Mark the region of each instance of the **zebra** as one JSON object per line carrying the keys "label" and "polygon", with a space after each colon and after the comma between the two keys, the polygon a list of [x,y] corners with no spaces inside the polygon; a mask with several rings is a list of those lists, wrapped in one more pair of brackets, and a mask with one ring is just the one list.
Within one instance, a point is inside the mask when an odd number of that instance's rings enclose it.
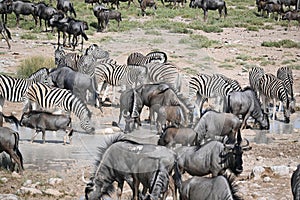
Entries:
{"label": "zebra", "polygon": [[78,69],[79,72],[90,75],[90,77],[94,77],[94,74],[95,66],[93,63],[100,59],[108,59],[109,57],[109,53],[106,51],[102,49],[96,44],[91,44],[86,50],[83,56],[81,56],[77,63]]}
{"label": "zebra", "polygon": [[145,56],[142,54],[138,52],[131,53],[128,57],[127,60],[127,65],[131,65],[144,66],[148,64],[149,63],[157,62],[160,63],[166,63],[167,61],[167,57],[166,53],[159,51],[155,51],[149,53]]}
{"label": "zebra", "polygon": [[26,97],[26,102],[27,104],[25,108],[26,110],[33,103],[39,105],[41,108],[46,109],[60,108],[68,112],[73,112],[80,120],[80,124],[83,129],[89,133],[94,133],[95,129],[90,125],[91,117],[91,113],[87,107],[82,101],[81,99],[77,97],[68,90],[54,87],[53,88],[43,83],[36,83],[31,85],[28,89]]}
{"label": "zebra", "polygon": [[189,98],[190,102],[196,95],[196,101],[194,105],[199,106],[200,112],[200,116],[201,116],[203,104],[209,98],[223,97],[224,99],[231,91],[232,93],[233,89],[229,83],[227,82],[221,77],[217,75],[199,74],[195,76],[192,76],[189,82]]}
{"label": "zebra", "polygon": [[66,66],[71,68],[75,71],[78,71],[77,65],[79,58],[80,60],[81,55],[80,55],[76,53],[66,53],[63,48],[63,45],[58,45],[58,47],[56,48],[54,53],[55,57],[55,64],[58,68],[60,67],[64,67]]}
{"label": "zebra", "polygon": [[[108,84],[113,86],[114,87],[113,92],[113,103],[115,99],[115,86],[128,85],[126,86],[133,85],[137,85],[136,81],[137,82],[141,82],[146,79],[145,75],[146,76],[145,68],[139,67],[135,67],[124,65],[120,65],[116,63],[112,62],[98,62],[98,63],[95,67],[95,79],[98,84],[103,83],[100,91],[99,94],[101,94],[103,90],[108,87],[107,86]],[[103,100],[106,95],[107,91],[107,89],[106,89],[103,95],[102,100]]]}
{"label": "zebra", "polygon": [[256,93],[259,98],[260,98],[259,91],[260,84],[259,82],[261,78],[265,73],[263,68],[259,67],[252,67],[250,71],[249,72],[249,82],[250,86]]}
{"label": "zebra", "polygon": [[233,90],[233,91],[238,92],[242,91],[242,88],[238,81],[227,77],[224,75],[220,74],[216,74],[214,75],[219,76],[226,81],[226,82],[230,84]]}
{"label": "zebra", "polygon": [[290,104],[287,91],[285,88],[283,81],[279,79],[275,76],[272,74],[267,73],[262,76],[259,81],[260,85],[259,93],[260,93],[262,99],[263,107],[264,112],[266,112],[266,106],[268,102],[272,99],[273,101],[273,112],[272,119],[275,120],[276,118],[276,100],[283,102],[284,106],[284,112],[285,122],[289,124],[290,118]]}
{"label": "zebra", "polygon": [[43,82],[48,74],[48,69],[46,68],[41,68],[29,76],[27,79],[23,78],[14,78],[7,75],[0,75],[0,112],[2,112],[5,100],[12,102],[24,102],[26,98],[25,98],[27,91],[28,88],[33,84],[39,82]]}
{"label": "zebra", "polygon": [[[293,91],[293,74],[291,68],[287,67],[280,67],[277,71],[277,78],[283,81],[283,83],[286,89],[288,94],[290,97],[291,102],[290,103],[290,107],[291,113],[294,113],[295,111],[295,106],[296,102]],[[281,109],[281,106],[280,107]]]}
{"label": "zebra", "polygon": [[178,69],[174,64],[170,63],[164,63],[152,62],[154,63],[149,63],[145,66],[147,69],[147,81],[153,83],[158,83],[162,82],[170,84],[171,87],[176,91],[180,91],[181,89],[181,76]]}

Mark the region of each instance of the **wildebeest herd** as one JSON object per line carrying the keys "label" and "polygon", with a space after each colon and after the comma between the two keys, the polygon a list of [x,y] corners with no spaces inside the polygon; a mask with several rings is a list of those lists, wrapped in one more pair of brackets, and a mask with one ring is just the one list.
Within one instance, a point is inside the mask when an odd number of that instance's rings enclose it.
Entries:
{"label": "wildebeest herd", "polygon": [[[82,179],[86,182],[85,199],[109,199],[115,188],[113,183],[117,181],[117,198],[122,199],[123,186],[125,182],[131,187],[133,199],[165,199],[171,190],[173,199],[177,199],[179,194],[180,199],[239,199],[233,178],[243,172],[243,152],[251,150],[250,142],[242,137],[241,130],[249,128],[250,120],[252,120],[252,128],[269,130],[269,119],[276,120],[279,113],[283,115],[282,123],[290,123],[290,115],[295,112],[295,98],[293,88],[293,71],[287,67],[278,68],[276,75],[265,73],[263,68],[254,67],[249,70],[249,85],[243,88],[238,81],[220,74],[207,74],[201,73],[187,77],[188,93],[182,90],[182,72],[169,60],[165,52],[154,51],[144,55],[138,52],[130,53],[126,64],[120,64],[110,57],[109,53],[96,44],[91,44],[82,55],[67,52],[60,45],[55,51],[56,68],[52,69],[41,68],[27,78],[15,78],[5,75],[0,75],[1,113],[5,101],[25,103],[20,122],[16,117],[1,115],[6,121],[34,129],[36,133],[32,137],[32,142],[39,131],[43,133],[43,142],[46,143],[45,131],[65,130],[64,145],[68,136],[71,144],[72,132],[79,132],[71,127],[71,120],[74,115],[79,118],[81,127],[88,135],[97,132],[92,123],[93,117],[88,106],[94,106],[103,111],[105,102],[108,98],[106,92],[109,86],[122,87],[119,102],[112,102],[120,107],[118,123],[112,123],[120,127],[122,132],[108,136],[100,146],[94,172],[89,180]],[[17,171],[23,172],[23,157],[19,149],[19,134],[12,129],[3,127],[1,131],[0,150],[8,153],[14,162],[18,164]],[[149,120],[150,126],[157,136],[157,144],[146,144],[130,139],[126,134],[134,131],[138,133],[147,122],[141,121],[141,113],[145,107],[149,107]],[[295,198],[300,194],[299,172],[296,171],[291,181],[292,191]],[[192,178],[185,180],[183,174],[189,174]],[[55,114],[58,109],[68,113]],[[140,182],[144,190],[139,191]],[[213,177],[202,177],[210,174]]]}
{"label": "wildebeest herd", "polygon": [[[60,37],[62,32],[64,46],[70,46],[74,50],[78,44],[80,35],[81,37],[81,51],[83,48],[83,42],[88,39],[86,32],[89,28],[89,22],[82,20],[76,18],[76,12],[73,3],[69,0],[57,0],[56,6],[49,5],[44,2],[35,3],[35,2],[16,0],[4,0],[0,2],[0,13],[2,16],[2,21],[0,25],[0,33],[7,42],[9,48],[11,47],[9,41],[11,39],[10,32],[7,27],[7,14],[15,13],[16,19],[16,24],[19,28],[20,16],[23,15],[32,15],[35,22],[36,27],[39,19],[39,26],[42,27],[42,19],[45,23],[45,32],[50,25],[52,31],[57,30],[58,39],[57,44],[60,45]],[[271,13],[278,13],[277,19],[289,20],[288,28],[290,26],[290,20],[298,20],[300,28],[299,0],[256,0],[258,11],[263,16],[266,11],[269,17]],[[108,26],[109,20],[116,20],[119,28],[119,25],[122,20],[122,15],[121,11],[114,10],[113,7],[114,3],[119,8],[120,1],[128,1],[128,8],[131,2],[136,3],[131,0],[106,0],[99,4],[99,1],[93,8],[93,13],[97,20],[97,31],[105,31]],[[204,21],[206,21],[208,16],[208,10],[218,10],[220,18],[223,12],[225,18],[227,14],[226,2],[223,0],[191,0],[189,4],[189,8],[201,8],[204,12]],[[146,7],[158,8],[155,0],[138,0],[141,10],[142,15],[146,15]],[[183,5],[187,1],[179,0],[170,0],[166,2],[177,4],[176,3]],[[284,12],[283,5],[290,9]],[[87,3],[92,3],[95,1],[84,1]],[[291,6],[295,6],[295,10],[291,10]],[[165,5],[165,1],[161,0],[164,7]],[[67,36],[68,38],[68,44],[66,44]],[[106,2],[107,6],[103,6]],[[110,8],[108,8],[110,3]]]}

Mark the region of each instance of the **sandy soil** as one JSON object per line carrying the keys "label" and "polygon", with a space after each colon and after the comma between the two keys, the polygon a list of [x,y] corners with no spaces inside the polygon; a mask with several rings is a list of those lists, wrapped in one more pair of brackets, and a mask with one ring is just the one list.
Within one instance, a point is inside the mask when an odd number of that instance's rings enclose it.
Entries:
{"label": "sandy soil", "polygon": [[[99,33],[89,36],[89,41],[84,43],[85,48],[92,43],[96,43],[110,52],[110,56],[121,64],[125,64],[128,55],[133,52],[147,53],[152,50],[161,50],[166,52],[170,62],[175,63],[184,75],[186,82],[189,76],[185,72],[191,69],[196,72],[219,73],[238,80],[243,86],[248,85],[248,77],[247,68],[256,65],[260,65],[264,61],[264,69],[268,72],[275,73],[278,67],[283,66],[283,61],[291,61],[293,65],[300,66],[300,49],[269,48],[260,46],[263,41],[271,41],[285,39],[289,39],[300,42],[300,33],[294,29],[287,31],[280,26],[273,30],[262,30],[258,32],[249,32],[242,28],[226,29],[221,33],[205,33],[201,31],[196,32],[192,34],[202,34],[221,43],[216,47],[200,49],[192,47],[190,43],[182,43],[181,40],[189,37],[187,35],[171,33],[164,31],[157,35],[148,35],[142,30],[138,30],[121,33]],[[300,131],[298,126],[288,133],[283,130],[281,135],[271,131],[267,133],[258,131],[245,130],[241,133],[251,141],[252,150],[244,153],[244,172],[237,178],[240,195],[245,199],[260,199],[277,200],[291,199],[290,178],[292,172],[300,161],[300,146],[299,137]],[[62,197],[55,197],[46,194],[40,195],[20,195],[24,199],[78,199],[83,195],[84,184],[81,180],[82,171],[91,172],[92,168],[91,163],[80,160],[73,160],[58,170],[50,170],[46,171],[35,169],[27,169],[22,177],[15,177],[6,171],[0,171],[0,178],[4,177],[8,178],[8,182],[4,183],[0,181],[0,194],[16,193],[28,178],[34,183],[40,182],[37,188],[41,190],[48,188],[56,189],[62,193]],[[37,41],[19,39],[20,30],[13,30],[12,50],[7,50],[5,41],[0,42],[0,71],[14,73],[22,60],[34,56],[42,56],[54,58],[54,48],[55,40],[46,40],[44,33],[41,33],[41,39]],[[93,122],[108,127],[112,120],[116,121],[119,113],[118,108],[110,107],[104,108],[104,114],[90,107],[93,113]],[[289,175],[278,175],[268,171],[262,175],[261,179],[251,178],[250,174],[254,166],[272,167],[282,165],[289,167]],[[20,117],[22,104],[6,102],[3,110],[7,115],[14,111]],[[294,71],[295,79],[294,89],[297,94],[297,102],[300,102],[299,95],[300,86],[299,81],[300,71]],[[63,183],[52,186],[46,182],[53,177],[59,177],[63,179]],[[264,135],[264,142],[255,142],[256,134]],[[60,149],[46,143],[53,152]],[[299,113],[292,115],[292,119],[299,119]],[[30,166],[25,157],[25,168]],[[101,43],[102,38],[111,38]],[[125,188],[125,194],[129,194],[129,190]],[[271,179],[262,179],[269,176]],[[221,67],[225,65],[231,67]],[[20,147],[22,151],[22,141]]]}

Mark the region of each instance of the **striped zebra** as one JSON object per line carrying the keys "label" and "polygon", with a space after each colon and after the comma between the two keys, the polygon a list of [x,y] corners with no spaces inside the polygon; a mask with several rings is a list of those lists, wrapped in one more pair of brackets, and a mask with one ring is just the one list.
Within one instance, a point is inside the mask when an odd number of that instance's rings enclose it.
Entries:
{"label": "striped zebra", "polygon": [[260,79],[260,89],[259,91],[262,99],[263,107],[264,112],[266,112],[266,107],[270,100],[273,100],[273,120],[277,119],[276,118],[276,101],[281,101],[282,103],[283,101],[285,122],[289,124],[290,118],[290,108],[288,94],[286,89],[285,88],[283,81],[279,79],[275,76],[272,74],[264,74]]}
{"label": "striped zebra", "polygon": [[190,102],[196,95],[196,106],[199,106],[200,111],[200,115],[201,115],[204,102],[209,98],[225,98],[229,93],[233,91],[233,90],[230,84],[223,79],[222,77],[215,75],[201,74],[199,74],[195,76],[192,76],[189,82],[189,96]]}
{"label": "striped zebra", "polygon": [[159,51],[156,51],[148,53],[145,57],[143,54],[142,54],[138,52],[135,52],[129,55],[127,59],[127,65],[131,65],[144,66],[150,63],[156,62],[159,63],[166,63],[167,61],[167,57],[166,53]]}
{"label": "striped zebra", "polygon": [[65,67],[66,66],[71,68],[76,71],[78,71],[77,65],[78,61],[79,60],[81,55],[80,55],[76,53],[66,53],[64,50],[62,45],[59,45],[56,49],[54,53],[55,57],[55,64],[57,67],[57,68],[61,67]]}
{"label": "striped zebra", "polygon": [[77,67],[79,72],[90,75],[90,77],[93,77],[94,75],[95,65],[92,63],[94,63],[98,60],[102,59],[106,59],[105,60],[109,58],[109,53],[106,51],[102,49],[96,44],[91,44],[86,50],[84,55],[80,57],[79,61],[78,59]]}
{"label": "striped zebra", "polygon": [[265,73],[263,68],[259,67],[252,67],[250,71],[249,72],[249,82],[250,86],[256,93],[259,98],[260,98],[259,91],[260,84],[260,80]]}
{"label": "striped zebra", "polygon": [[41,68],[34,73],[30,75],[27,79],[21,78],[15,78],[5,75],[0,75],[0,112],[2,112],[3,107],[5,99],[6,100],[12,102],[23,102],[26,98],[27,89],[33,84],[39,82],[43,82],[48,74],[48,69],[46,68]]}
{"label": "striped zebra", "polygon": [[283,83],[286,89],[291,101],[290,102],[290,107],[291,113],[294,113],[295,111],[295,106],[296,102],[293,91],[293,74],[291,68],[287,67],[280,67],[277,71],[277,78],[283,81]]}
{"label": "striped zebra", "polygon": [[54,87],[50,87],[45,84],[41,83],[37,83],[32,85],[28,88],[27,95],[28,107],[31,103],[35,103],[44,109],[48,109],[59,108],[64,110],[68,112],[72,112],[80,119],[80,123],[81,127],[89,133],[92,133],[96,130],[90,125],[91,119],[91,113],[85,104],[77,97],[68,90]]}
{"label": "striped zebra", "polygon": [[181,90],[181,76],[177,67],[171,63],[163,63],[153,62],[155,63],[150,63],[145,66],[147,69],[147,82],[150,83],[159,83],[163,82],[168,84],[171,85],[174,90],[179,91]]}
{"label": "striped zebra", "polygon": [[146,78],[145,75],[145,68],[139,67],[130,67],[126,65],[119,65],[113,62],[109,63],[104,62],[104,63],[101,62],[96,65],[95,70],[95,79],[98,84],[99,84],[103,83],[99,93],[100,95],[104,89],[106,89],[103,95],[102,100],[105,98],[107,91],[107,86],[108,84],[114,87],[113,92],[113,102],[115,99],[115,86],[128,85],[137,85],[137,83],[141,82]]}
{"label": "striped zebra", "polygon": [[230,84],[234,92],[235,91],[237,92],[242,91],[242,88],[238,81],[227,77],[224,75],[220,74],[216,74],[214,75],[219,76],[225,80],[226,82]]}

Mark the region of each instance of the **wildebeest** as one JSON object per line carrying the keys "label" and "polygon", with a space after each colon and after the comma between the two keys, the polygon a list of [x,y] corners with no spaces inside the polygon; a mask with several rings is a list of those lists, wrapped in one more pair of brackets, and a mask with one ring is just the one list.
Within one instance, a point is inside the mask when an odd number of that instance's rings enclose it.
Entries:
{"label": "wildebeest", "polygon": [[84,2],[87,4],[92,4],[92,7],[94,3],[99,4],[100,3],[99,0],[85,0]]}
{"label": "wildebeest", "polygon": [[89,91],[92,95],[92,100],[93,100],[92,104],[95,105],[97,96],[99,95],[96,93],[96,87],[92,78],[88,75],[77,72],[68,67],[62,67],[58,68],[55,68],[49,71],[49,75],[46,79],[50,85],[54,85],[56,87],[69,90],[75,95],[79,97],[83,102],[87,102],[87,91]]}
{"label": "wildebeest", "polygon": [[155,10],[157,9],[156,2],[153,0],[138,0],[140,5],[141,11],[142,16],[145,16],[146,12],[146,8],[149,7],[154,9]]}
{"label": "wildebeest", "polygon": [[[89,29],[88,24],[86,21],[78,20],[72,19],[74,20],[70,20],[69,24],[68,22],[68,27],[66,32],[68,33],[69,37],[69,46],[73,46],[73,50],[75,50],[75,48],[78,44],[78,37],[81,36],[81,52],[83,49],[83,39],[88,40],[88,38],[85,32],[85,30],[87,30]],[[73,36],[72,43],[71,42],[71,36]]]}
{"label": "wildebeest", "polygon": [[2,152],[6,152],[10,157],[12,159],[17,163],[19,172],[22,173],[24,169],[23,164],[23,157],[18,147],[19,145],[19,133],[7,127],[0,127],[0,153]]}
{"label": "wildebeest", "polygon": [[239,175],[243,170],[243,164],[242,155],[244,150],[248,150],[250,149],[248,140],[246,146],[241,146],[241,137],[239,134],[236,144],[225,144],[218,141],[211,141],[201,146],[188,147],[184,146],[175,149],[176,153],[177,153],[178,165],[181,171],[186,172],[193,176],[202,176],[210,174],[214,177],[222,174],[228,169],[236,175]]}
{"label": "wildebeest", "polygon": [[291,183],[292,195],[293,193],[294,200],[300,200],[300,163],[297,167],[297,168],[293,173],[291,179]]}
{"label": "wildebeest", "polygon": [[52,16],[53,15],[58,12],[57,9],[51,6],[49,6],[43,2],[40,2],[35,5],[35,15],[39,17],[39,22],[40,28],[42,25],[42,18],[45,22],[45,30],[47,33],[47,28],[49,25],[49,21]]}
{"label": "wildebeest", "polygon": [[[151,106],[156,104],[163,105],[177,105],[181,106],[182,109],[184,114],[184,118],[186,119],[190,119],[192,114],[193,114],[193,108],[191,104],[180,93],[174,91],[168,84],[162,83],[158,83],[156,84],[144,84],[136,88],[137,93],[141,96],[143,103],[143,105],[147,106],[151,108]],[[150,110],[150,122],[154,122],[154,114],[151,109]]]}
{"label": "wildebeest", "polygon": [[73,3],[68,0],[57,0],[57,4],[56,7],[57,9],[63,11],[67,16],[67,14],[69,11],[71,15],[72,13],[76,19],[76,14],[75,10],[73,6]]}
{"label": "wildebeest", "polygon": [[233,144],[236,140],[236,136],[241,127],[241,123],[238,117],[233,114],[229,113],[223,113],[217,112],[213,110],[207,110],[203,115],[197,123],[195,127],[194,126],[194,131],[197,133],[198,137],[197,139],[200,144],[202,144],[209,140],[217,140],[222,141],[225,136],[229,137],[228,138],[228,142]]}
{"label": "wildebeest", "polygon": [[8,116],[4,115],[1,111],[0,114],[0,127],[3,127],[3,120],[4,118],[5,122],[14,123],[17,129],[18,129],[19,125],[20,125],[19,121],[16,117],[12,115]]}
{"label": "wildebeest", "polygon": [[141,98],[139,94],[134,90],[136,89],[130,89],[123,92],[122,93],[120,97],[120,110],[118,123],[119,125],[122,117],[122,115],[125,119],[125,133],[134,131],[132,130],[138,127],[136,125],[141,126],[141,124],[140,115],[143,107],[143,103]]}
{"label": "wildebeest", "polygon": [[122,22],[121,12],[114,10],[106,9],[102,7],[102,9],[97,9],[97,6],[94,10],[94,16],[97,18],[98,22],[98,31],[104,31],[106,29],[109,22],[109,20],[113,19],[117,21],[118,25],[118,29],[119,28],[119,24],[121,20]]}
{"label": "wildebeest", "polygon": [[5,40],[7,42],[8,48],[9,50],[11,47],[11,46],[9,42],[9,39],[13,39],[11,38],[11,34],[10,32],[6,26],[5,23],[1,22],[0,23],[0,32],[2,36]]}
{"label": "wildebeest", "polygon": [[71,145],[71,139],[73,131],[71,127],[71,117],[67,115],[57,114],[53,114],[49,112],[41,111],[29,111],[31,112],[23,113],[20,122],[21,126],[23,126],[31,128],[36,130],[36,131],[31,140],[32,143],[39,132],[42,132],[42,135],[43,143],[45,143],[45,132],[48,131],[55,131],[62,130],[66,132],[65,136],[64,137],[64,144],[66,144],[68,135],[70,143]]}
{"label": "wildebeest", "polygon": [[177,143],[183,146],[195,146],[197,143],[197,133],[191,128],[187,128],[183,127],[179,128],[171,126],[172,127],[166,127],[161,134],[159,139],[158,141],[158,145],[166,146],[168,148],[175,148]]}
{"label": "wildebeest", "polygon": [[227,15],[227,9],[226,4],[224,0],[191,0],[189,7],[194,8],[202,8],[202,9],[204,12],[204,21],[208,20],[207,19],[208,14],[208,10],[216,10],[218,9],[220,17],[221,17],[222,11],[224,8],[224,19]]}
{"label": "wildebeest", "polygon": [[164,106],[159,105],[161,104],[154,104],[156,105],[152,105],[150,109],[155,112],[157,113],[156,125],[158,133],[160,133],[162,132],[162,128],[164,128],[171,125],[175,125],[178,127],[181,125],[185,127],[187,126],[188,122],[184,115],[182,108],[178,105]]}
{"label": "wildebeest", "polygon": [[229,94],[226,100],[226,111],[232,113],[237,116],[242,115],[242,126],[241,128],[243,129],[247,127],[247,121],[250,116],[254,118],[260,125],[260,129],[264,129],[268,130],[269,128],[269,120],[267,114],[262,111],[259,100],[256,95],[256,94],[250,87],[246,87],[240,92],[233,92]]}
{"label": "wildebeest", "polygon": [[237,194],[237,186],[234,182],[234,177],[231,175],[223,175],[211,178],[207,177],[203,177],[195,176],[185,181],[180,184],[179,191],[181,199],[182,200],[206,200],[210,199],[211,200],[241,200],[241,199]]}
{"label": "wildebeest", "polygon": [[277,21],[279,21],[280,17],[279,17],[283,12],[284,14],[283,6],[281,4],[273,3],[267,3],[263,8],[263,10],[267,12],[268,17],[270,17],[270,15],[272,12],[275,19],[274,13],[276,12],[278,16],[277,17]]}
{"label": "wildebeest", "polygon": [[53,31],[54,27],[57,29],[58,35],[58,40],[57,45],[60,45],[60,34],[62,31],[63,37],[63,44],[65,47],[66,38],[66,34],[68,27],[68,23],[73,19],[68,17],[65,18],[64,16],[65,16],[63,12],[61,11],[57,11],[59,12],[54,13],[49,20],[49,24],[52,28]]}
{"label": "wildebeest", "polygon": [[[112,184],[114,181],[118,182],[118,188],[122,191],[123,185],[125,180],[127,181],[133,191],[133,199],[137,200],[139,183],[142,183],[145,188],[150,188],[150,194],[154,199],[158,199],[158,196],[165,193],[169,182],[169,176],[172,172],[176,163],[176,154],[168,148],[149,144],[141,144],[128,140],[121,134],[110,136],[99,148],[99,153],[96,167],[91,179],[87,184],[85,191],[85,199],[99,199],[105,195],[110,195],[114,189]],[[160,172],[168,172],[166,174]]]}
{"label": "wildebeest", "polygon": [[1,15],[2,21],[5,25],[7,22],[7,14],[13,13],[12,12],[12,2],[14,1],[10,0],[4,0],[0,2],[0,13],[2,16]]}
{"label": "wildebeest", "polygon": [[285,12],[282,16],[282,20],[288,20],[288,29],[290,29],[290,24],[291,20],[295,20],[298,21],[298,31],[300,28],[300,12],[299,10],[295,10],[293,11],[289,11]]}
{"label": "wildebeest", "polygon": [[32,15],[35,21],[35,25],[37,25],[37,16],[35,14],[35,4],[28,1],[24,1],[16,0],[18,1],[13,1],[12,6],[12,11],[15,13],[16,17],[16,25],[19,26],[20,14],[25,15]]}

